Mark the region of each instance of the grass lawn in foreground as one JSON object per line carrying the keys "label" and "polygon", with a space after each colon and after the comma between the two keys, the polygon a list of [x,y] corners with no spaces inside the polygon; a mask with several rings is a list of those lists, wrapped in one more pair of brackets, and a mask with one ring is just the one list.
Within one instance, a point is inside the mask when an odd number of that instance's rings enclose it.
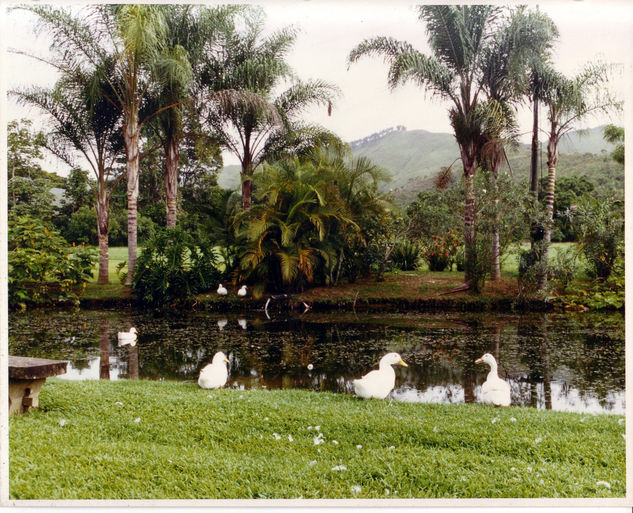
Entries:
{"label": "grass lawn in foreground", "polygon": [[625,496],[625,448],[623,416],[576,414],[515,407],[499,408],[477,404],[414,404],[391,401],[361,400],[350,395],[294,390],[202,390],[192,383],[137,381],[71,381],[48,379],[40,395],[41,410],[9,418],[11,499],[115,499],[324,498],[609,497]]}

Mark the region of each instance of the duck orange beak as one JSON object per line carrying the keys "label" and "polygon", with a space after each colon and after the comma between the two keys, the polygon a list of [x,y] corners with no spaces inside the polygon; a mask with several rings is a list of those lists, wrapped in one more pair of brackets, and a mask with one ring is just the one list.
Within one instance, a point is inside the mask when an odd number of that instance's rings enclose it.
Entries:
{"label": "duck orange beak", "polygon": [[222,361],[229,363],[231,362],[226,358]]}
{"label": "duck orange beak", "polygon": [[484,363],[482,359],[480,358],[476,360],[475,363],[478,364],[482,364]]}
{"label": "duck orange beak", "polygon": [[397,364],[405,367],[409,367],[408,366],[402,359],[398,361]]}

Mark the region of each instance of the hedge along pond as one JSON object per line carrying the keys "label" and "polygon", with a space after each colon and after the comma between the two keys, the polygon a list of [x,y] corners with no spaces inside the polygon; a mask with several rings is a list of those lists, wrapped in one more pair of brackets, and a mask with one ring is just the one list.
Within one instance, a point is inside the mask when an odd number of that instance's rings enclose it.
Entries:
{"label": "hedge along pond", "polygon": [[[57,311],[34,310],[21,313],[11,312],[9,322],[9,354],[69,360],[68,372],[61,379],[134,379],[195,381],[202,367],[210,362],[216,351],[222,350],[230,357],[229,387],[266,389],[300,388],[352,394],[352,380],[375,368],[381,356],[388,351],[398,351],[410,367],[396,367],[396,385],[391,398],[401,401],[455,403],[476,402],[489,368],[473,363],[485,352],[493,353],[499,362],[499,375],[511,383],[513,405],[589,413],[623,414],[625,410],[625,355],[624,316],[620,314],[541,314],[458,313],[358,315],[309,312],[291,316],[278,312],[269,319],[262,311],[229,314],[182,312],[177,313],[99,310]],[[139,331],[137,346],[117,346],[117,333],[133,326]]]}

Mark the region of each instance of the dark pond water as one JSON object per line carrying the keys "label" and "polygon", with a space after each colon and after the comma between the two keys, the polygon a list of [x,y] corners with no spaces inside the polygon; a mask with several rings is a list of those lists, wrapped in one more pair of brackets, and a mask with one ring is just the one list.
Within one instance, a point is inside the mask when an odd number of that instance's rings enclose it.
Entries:
{"label": "dark pond water", "polygon": [[[68,372],[63,379],[140,379],[197,380],[200,369],[209,362],[216,351],[223,350],[231,360],[228,386],[239,388],[298,388],[351,393],[351,380],[375,368],[381,356],[388,351],[398,351],[410,367],[396,367],[397,378],[393,398],[404,401],[457,403],[476,401],[489,368],[473,362],[485,352],[493,353],[500,363],[499,374],[512,385],[512,404],[550,409],[594,413],[625,413],[625,368],[624,319],[622,315],[586,315],[539,314],[523,315],[445,313],[441,314],[401,314],[369,315],[308,313],[303,316],[268,319],[262,315],[240,316],[191,312],[173,315],[104,311],[35,311],[24,313],[11,313],[9,328],[9,354],[69,360]],[[126,331],[133,326],[139,331],[138,345],[117,347],[117,331]]]}

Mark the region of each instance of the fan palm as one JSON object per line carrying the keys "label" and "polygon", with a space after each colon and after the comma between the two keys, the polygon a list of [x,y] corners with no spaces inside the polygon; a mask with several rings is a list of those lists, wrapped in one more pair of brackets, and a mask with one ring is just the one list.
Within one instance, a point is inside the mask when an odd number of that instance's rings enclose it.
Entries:
{"label": "fan palm", "polygon": [[[44,145],[58,157],[74,168],[78,167],[77,153],[81,154],[92,169],[96,179],[96,193],[97,229],[99,248],[99,261],[98,284],[105,284],[109,283],[108,254],[109,204],[111,195],[123,176],[114,170],[115,159],[121,154],[123,148],[120,136],[120,113],[104,97],[100,92],[108,86],[101,80],[104,73],[100,70],[88,75],[79,69],[74,69],[71,73],[65,72],[52,90],[35,87],[29,89],[12,91],[19,101],[36,106],[48,115],[52,129]],[[111,66],[111,61],[102,64]]]}
{"label": "fan palm", "polygon": [[227,26],[223,36],[223,60],[210,63],[216,67],[209,72],[210,78],[216,81],[215,88],[244,90],[261,95],[269,103],[259,105],[249,102],[223,103],[209,113],[208,122],[224,146],[239,159],[241,165],[242,199],[243,211],[251,207],[252,179],[255,168],[268,158],[301,151],[322,141],[336,139],[331,133],[317,126],[303,124],[297,119],[300,113],[311,105],[327,105],[331,110],[333,99],[338,93],[338,88],[321,80],[298,81],[274,98],[272,92],[294,76],[285,58],[295,42],[296,32],[288,27],[264,37],[262,10],[251,9],[247,18],[246,29],[243,33],[234,26]]}
{"label": "fan palm", "polygon": [[461,6],[457,5],[425,5],[417,7],[419,19],[425,22],[432,55],[426,55],[415,49],[410,43],[398,41],[392,38],[381,37],[365,40],[350,52],[347,62],[352,63],[366,55],[382,55],[390,65],[388,74],[389,84],[393,88],[406,82],[411,81],[450,102],[449,117],[460,152],[466,195],[464,218],[466,281],[471,280],[469,263],[474,257],[474,193],[473,178],[477,169],[478,157],[482,144],[482,115],[478,108],[481,90],[480,81],[484,51],[491,45],[492,37],[499,25],[499,17],[502,11],[499,7],[484,5]]}
{"label": "fan palm", "polygon": [[[577,123],[590,115],[598,113],[609,113],[620,109],[622,104],[609,91],[608,86],[612,67],[603,63],[589,64],[576,76],[569,78],[546,65],[539,70],[539,80],[541,87],[539,100],[546,106],[549,125],[547,132],[548,139],[547,150],[547,161],[548,173],[545,200],[545,212],[546,222],[544,227],[542,247],[539,254],[543,269],[547,264],[553,221],[556,169],[558,158],[558,145],[561,138],[575,127]],[[539,289],[544,291],[547,286],[547,272],[541,272],[539,278]]]}

